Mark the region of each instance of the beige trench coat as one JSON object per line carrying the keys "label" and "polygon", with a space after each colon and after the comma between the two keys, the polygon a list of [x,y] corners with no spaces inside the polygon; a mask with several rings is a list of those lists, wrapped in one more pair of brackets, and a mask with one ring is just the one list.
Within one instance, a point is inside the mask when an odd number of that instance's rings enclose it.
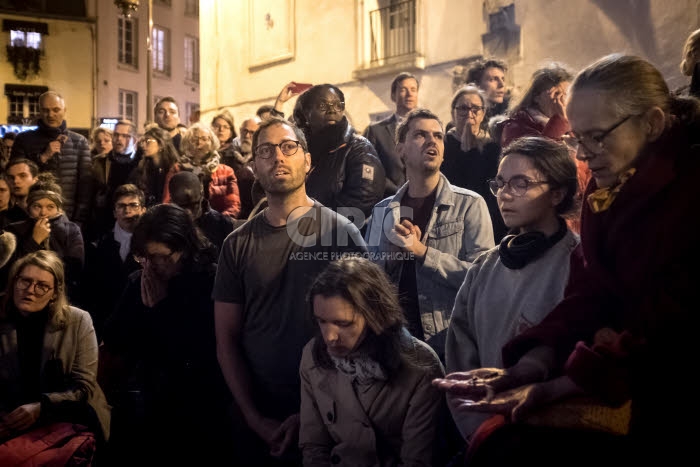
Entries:
{"label": "beige trench coat", "polygon": [[350,378],[334,369],[327,369],[316,366],[312,356],[313,339],[305,346],[300,366],[301,386],[300,434],[300,447],[303,453],[304,466],[326,466],[330,464],[349,467],[402,465],[407,466],[428,466],[432,464],[433,454],[433,442],[438,426],[438,417],[443,401],[443,395],[431,385],[431,379],[444,376],[444,370],[435,352],[426,344],[412,337],[417,360],[430,368],[413,368],[404,366],[391,381],[380,381],[368,387],[359,386],[357,390],[367,391],[361,396],[366,410],[358,397]]}

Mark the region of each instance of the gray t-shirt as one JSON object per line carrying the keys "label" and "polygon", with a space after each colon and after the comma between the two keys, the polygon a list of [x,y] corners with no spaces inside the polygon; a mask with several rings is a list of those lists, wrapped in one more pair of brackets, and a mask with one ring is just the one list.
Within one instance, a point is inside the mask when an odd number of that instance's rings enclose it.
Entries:
{"label": "gray t-shirt", "polygon": [[221,250],[213,293],[213,300],[222,302],[242,304],[244,313],[242,340],[243,352],[251,372],[253,398],[260,401],[258,408],[269,416],[282,417],[299,411],[300,391],[299,366],[303,348],[313,335],[313,323],[307,314],[306,294],[316,276],[332,261],[345,254],[365,254],[367,250],[359,230],[346,218],[315,202],[313,208],[303,216],[282,227],[270,226],[261,212],[228,236]]}

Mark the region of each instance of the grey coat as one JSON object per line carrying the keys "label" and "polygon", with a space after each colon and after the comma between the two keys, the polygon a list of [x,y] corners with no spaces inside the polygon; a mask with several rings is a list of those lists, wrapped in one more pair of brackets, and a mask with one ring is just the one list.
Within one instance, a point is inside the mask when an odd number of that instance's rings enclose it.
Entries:
{"label": "grey coat", "polygon": [[[41,363],[42,408],[62,405],[67,402],[83,403],[88,404],[96,413],[104,438],[109,439],[111,409],[96,379],[98,363],[98,346],[91,318],[88,312],[71,306],[64,319],[59,322],[50,319],[46,327]],[[16,401],[21,400],[16,326],[12,320],[1,320],[0,325],[0,411],[14,410],[20,404]],[[62,381],[60,390],[48,392],[48,386],[56,386],[56,377],[50,378],[50,373],[56,371],[57,367],[61,369]]]}

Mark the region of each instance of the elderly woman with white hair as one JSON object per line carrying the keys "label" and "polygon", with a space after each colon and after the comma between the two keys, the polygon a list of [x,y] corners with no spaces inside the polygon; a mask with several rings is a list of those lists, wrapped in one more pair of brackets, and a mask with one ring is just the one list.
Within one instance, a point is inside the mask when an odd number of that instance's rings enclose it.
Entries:
{"label": "elderly woman with white hair", "polygon": [[194,123],[184,135],[181,143],[182,155],[179,163],[172,167],[166,178],[166,185],[164,202],[170,202],[170,194],[167,187],[169,181],[175,173],[185,170],[190,171],[199,176],[204,188],[205,197],[213,209],[233,218],[236,218],[241,209],[240,196],[236,177],[233,169],[222,163],[218,150],[220,146],[219,140],[210,127],[202,123]]}

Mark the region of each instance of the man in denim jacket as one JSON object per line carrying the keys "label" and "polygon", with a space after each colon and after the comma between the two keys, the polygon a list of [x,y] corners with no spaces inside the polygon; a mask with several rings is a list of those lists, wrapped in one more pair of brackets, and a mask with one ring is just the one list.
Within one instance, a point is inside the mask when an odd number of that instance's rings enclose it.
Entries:
{"label": "man in denim jacket", "polygon": [[434,348],[442,360],[444,354],[444,342],[455,297],[471,264],[480,253],[494,247],[493,231],[487,206],[483,198],[475,192],[450,185],[440,170],[444,153],[444,133],[442,123],[436,115],[426,109],[417,109],[410,112],[397,129],[397,151],[405,164],[407,181],[394,196],[383,200],[375,206],[365,236],[371,259],[383,267],[397,286],[410,331],[418,338],[423,339]]}

